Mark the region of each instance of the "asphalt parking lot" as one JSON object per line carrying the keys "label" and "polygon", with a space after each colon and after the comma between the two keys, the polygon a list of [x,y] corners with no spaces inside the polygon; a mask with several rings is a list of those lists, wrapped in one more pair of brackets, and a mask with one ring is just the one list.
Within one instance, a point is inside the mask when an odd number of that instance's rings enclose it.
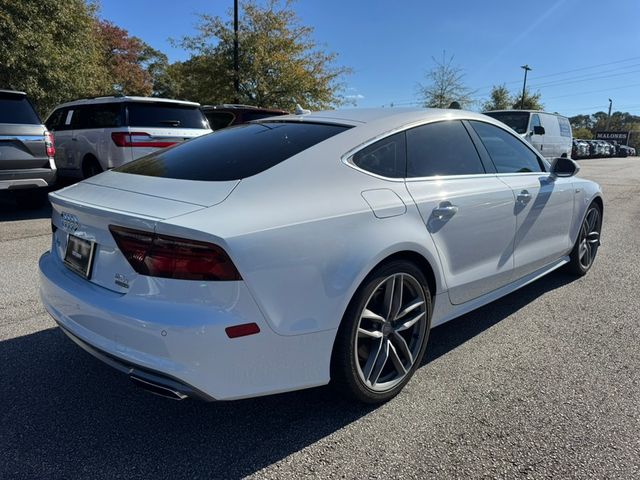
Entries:
{"label": "asphalt parking lot", "polygon": [[581,160],[582,176],[601,182],[605,195],[603,243],[592,271],[580,280],[557,272],[500,300],[433,330],[425,363],[399,397],[377,408],[348,404],[327,388],[228,403],[173,402],[138,390],[124,376],[92,358],[66,338],[40,306],[38,295],[37,260],[50,244],[50,209],[26,213],[18,211],[6,197],[0,198],[0,479],[138,478],[171,479],[256,477],[270,478],[640,478],[640,158]]}

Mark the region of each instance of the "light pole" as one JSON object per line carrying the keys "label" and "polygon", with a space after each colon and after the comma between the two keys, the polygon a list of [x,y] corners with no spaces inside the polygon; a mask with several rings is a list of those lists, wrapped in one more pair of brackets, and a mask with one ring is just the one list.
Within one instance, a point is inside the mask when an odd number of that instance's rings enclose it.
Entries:
{"label": "light pole", "polygon": [[524,79],[522,95],[521,104],[521,110],[525,109],[524,108],[525,93],[526,89],[527,72],[531,70],[532,70],[527,64],[524,65],[520,67],[525,71],[524,75]]}
{"label": "light pole", "polygon": [[238,51],[239,47],[238,34],[238,0],[234,0],[234,79],[235,101],[236,104],[240,103],[239,94],[239,62]]}
{"label": "light pole", "polygon": [[607,99],[609,100],[608,116],[607,117],[606,128],[607,132],[609,130],[611,113],[612,107],[612,99]]}

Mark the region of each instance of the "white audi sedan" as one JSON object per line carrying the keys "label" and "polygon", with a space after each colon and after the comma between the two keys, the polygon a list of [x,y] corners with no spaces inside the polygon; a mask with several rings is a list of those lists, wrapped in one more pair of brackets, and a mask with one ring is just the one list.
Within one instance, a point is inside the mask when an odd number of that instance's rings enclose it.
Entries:
{"label": "white audi sedan", "polygon": [[502,123],[484,115],[457,110],[391,109],[357,109],[283,116],[225,129],[155,153],[51,194],[53,235],[51,249],[40,258],[42,302],[64,332],[82,348],[121,371],[147,390],[174,398],[196,397],[209,400],[229,400],[319,386],[330,382],[350,397],[369,403],[386,401],[401,390],[422,362],[430,329],[507,294],[562,266],[580,276],[589,271],[598,250],[603,213],[602,195],[598,184],[576,177],[578,166],[568,158],[557,158],[550,166],[532,147]]}

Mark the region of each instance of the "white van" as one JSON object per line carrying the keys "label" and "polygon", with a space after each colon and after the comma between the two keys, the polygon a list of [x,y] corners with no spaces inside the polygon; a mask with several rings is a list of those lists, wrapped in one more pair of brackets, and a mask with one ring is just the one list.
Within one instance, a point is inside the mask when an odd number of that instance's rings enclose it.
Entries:
{"label": "white van", "polygon": [[565,117],[558,114],[532,110],[496,110],[483,113],[504,123],[517,132],[544,156],[550,163],[554,158],[561,157],[570,158],[572,147],[572,130],[569,120]]}
{"label": "white van", "polygon": [[209,124],[198,103],[146,97],[111,96],[79,100],[59,105],[51,114],[45,123],[48,129],[54,132],[56,147],[55,161],[60,175],[87,178],[108,169],[117,167],[155,151],[210,132]]}

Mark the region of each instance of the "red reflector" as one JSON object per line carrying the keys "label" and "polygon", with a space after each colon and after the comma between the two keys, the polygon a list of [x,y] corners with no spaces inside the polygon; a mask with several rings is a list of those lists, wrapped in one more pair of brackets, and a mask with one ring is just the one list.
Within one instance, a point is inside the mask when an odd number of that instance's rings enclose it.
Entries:
{"label": "red reflector", "polygon": [[242,279],[235,266],[225,251],[217,245],[210,243],[190,240],[110,225],[109,228],[119,248],[134,270],[140,274],[154,277],[191,280],[222,281],[233,281]]}
{"label": "red reflector", "polygon": [[49,131],[45,132],[45,139],[46,153],[48,157],[53,158],[55,155],[55,144],[53,135]]}
{"label": "red reflector", "polygon": [[225,328],[225,332],[229,338],[234,338],[246,336],[256,334],[260,332],[259,326],[255,323],[247,323],[249,324],[244,324],[232,326]]}
{"label": "red reflector", "polygon": [[112,132],[111,137],[115,145],[119,147],[144,147],[163,148],[175,145],[178,142],[172,141],[162,141],[154,140],[152,136],[145,132]]}

